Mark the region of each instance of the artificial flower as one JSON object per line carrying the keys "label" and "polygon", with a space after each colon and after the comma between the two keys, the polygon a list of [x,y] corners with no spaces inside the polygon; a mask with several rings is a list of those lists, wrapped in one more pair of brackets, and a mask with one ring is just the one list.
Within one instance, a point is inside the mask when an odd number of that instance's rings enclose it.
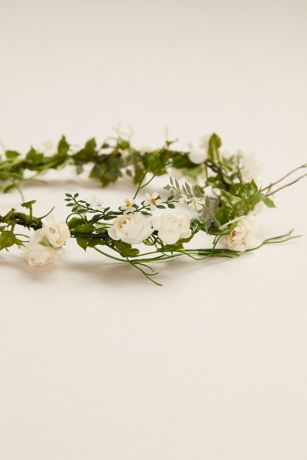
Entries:
{"label": "artificial flower", "polygon": [[145,195],[144,205],[147,206],[145,207],[149,206],[151,210],[155,210],[157,206],[161,204],[161,199],[158,193],[156,192],[155,192],[151,195],[147,193]]}
{"label": "artificial flower", "polygon": [[164,213],[153,216],[153,228],[158,231],[158,235],[161,240],[166,244],[175,244],[179,240],[183,238],[188,238],[191,236],[190,221],[187,216],[169,212]]}
{"label": "artificial flower", "polygon": [[61,251],[51,246],[47,246],[38,242],[28,242],[23,249],[23,252],[30,266],[40,266],[48,264],[55,261]]}
{"label": "artificial flower", "polygon": [[232,162],[240,169],[242,180],[245,182],[250,182],[253,180],[257,182],[259,178],[261,172],[261,168],[259,163],[252,154],[245,154],[242,150],[238,150],[231,158]]}
{"label": "artificial flower", "polygon": [[126,214],[133,213],[135,211],[134,204],[135,203],[133,199],[127,198],[124,201],[124,206],[123,204],[120,208],[121,211],[123,211],[125,215]]}
{"label": "artificial flower", "polygon": [[67,240],[70,236],[69,228],[65,222],[60,221],[56,221],[54,215],[49,215],[42,220],[42,227],[44,234],[52,247],[57,248],[62,247]]}
{"label": "artificial flower", "polygon": [[105,208],[103,201],[99,199],[96,195],[92,194],[86,201],[87,201],[91,208],[101,211]]}
{"label": "artificial flower", "polygon": [[113,225],[108,229],[108,233],[111,238],[115,240],[121,240],[127,243],[132,244],[137,244],[141,243],[150,236],[153,231],[150,218],[143,215],[139,213],[129,213],[131,214],[120,215],[113,221]]}
{"label": "artificial flower", "polygon": [[232,229],[230,233],[222,237],[220,241],[222,245],[229,249],[243,252],[244,250],[255,248],[258,244],[256,237],[256,232],[258,228],[258,223],[252,214],[244,217],[237,222],[236,226]]}
{"label": "artificial flower", "polygon": [[200,197],[192,196],[192,197],[188,199],[187,203],[189,207],[192,211],[200,211],[203,209],[206,202],[205,198],[204,197]]}

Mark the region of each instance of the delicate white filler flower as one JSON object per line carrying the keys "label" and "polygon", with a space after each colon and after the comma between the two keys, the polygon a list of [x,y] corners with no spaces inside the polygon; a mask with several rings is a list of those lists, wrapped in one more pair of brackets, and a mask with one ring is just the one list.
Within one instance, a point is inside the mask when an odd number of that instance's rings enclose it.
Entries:
{"label": "delicate white filler flower", "polygon": [[137,244],[141,243],[150,236],[153,230],[150,218],[143,215],[139,213],[120,215],[113,221],[113,225],[108,229],[108,233],[111,238],[115,240],[121,240],[124,242],[131,244]]}
{"label": "delicate white filler flower", "polygon": [[153,216],[152,223],[153,221],[153,228],[158,231],[158,235],[165,244],[172,244],[176,243],[179,239],[191,237],[190,221],[188,217],[183,215],[168,212],[166,213],[160,214]]}
{"label": "delicate white filler flower", "polygon": [[200,164],[204,162],[206,160],[207,156],[209,141],[210,136],[206,136],[201,139],[201,140],[198,147],[194,146],[192,145],[194,144],[189,144],[190,151],[189,154],[189,160],[195,164]]}
{"label": "delicate white filler flower", "polygon": [[144,205],[146,206],[150,206],[151,211],[152,210],[155,210],[157,205],[161,205],[161,201],[160,197],[157,192],[155,192],[151,195],[147,193],[145,195]]}
{"label": "delicate white filler flower", "polygon": [[252,180],[257,181],[259,178],[261,172],[261,168],[259,163],[253,154],[245,154],[242,150],[238,150],[232,157],[232,161],[239,167],[243,181],[246,182],[251,182]]}
{"label": "delicate white filler flower", "polygon": [[55,261],[61,251],[52,247],[44,245],[39,242],[31,242],[30,240],[22,250],[30,266],[40,266],[48,264]]}
{"label": "delicate white filler flower", "polygon": [[56,221],[54,215],[49,215],[42,220],[42,227],[44,234],[48,240],[51,245],[55,248],[62,247],[69,237],[70,235],[69,229],[66,223],[61,221]]}
{"label": "delicate white filler flower", "polygon": [[258,242],[255,235],[258,228],[258,223],[255,218],[251,215],[247,215],[238,221],[236,225],[233,229],[229,234],[222,237],[220,241],[224,247],[241,252],[246,250],[251,249],[257,246]]}
{"label": "delicate white filler flower", "polygon": [[194,196],[188,200],[188,205],[191,210],[196,211],[201,211],[203,208],[206,201],[204,197],[196,197]]}
{"label": "delicate white filler flower", "polygon": [[124,201],[124,205],[120,206],[120,210],[124,211],[124,215],[125,214],[133,213],[135,210],[134,205],[135,203],[133,199],[127,198]]}
{"label": "delicate white filler flower", "polygon": [[103,201],[99,199],[96,195],[92,194],[86,201],[88,202],[91,207],[92,208],[98,210],[103,210],[105,206],[104,205]]}

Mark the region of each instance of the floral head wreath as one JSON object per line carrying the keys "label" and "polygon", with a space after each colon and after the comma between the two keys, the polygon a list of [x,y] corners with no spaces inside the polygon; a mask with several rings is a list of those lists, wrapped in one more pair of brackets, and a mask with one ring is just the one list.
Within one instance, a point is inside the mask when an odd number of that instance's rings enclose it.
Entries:
{"label": "floral head wreath", "polygon": [[[221,140],[215,133],[203,140],[198,148],[191,146],[184,152],[174,148],[174,141],[166,141],[161,148],[140,150],[133,147],[129,139],[121,135],[111,139],[98,146],[92,138],[80,149],[73,148],[63,136],[53,153],[49,154],[33,147],[24,155],[14,150],[6,150],[0,161],[0,186],[4,193],[16,188],[20,190],[25,182],[33,181],[44,171],[70,165],[75,166],[77,174],[82,174],[85,165],[90,164],[89,177],[99,181],[103,187],[116,182],[121,176],[129,176],[137,186],[134,196],[124,200],[122,205],[115,209],[81,199],[78,193],[66,195],[65,199],[69,212],[65,222],[57,221],[52,212],[39,217],[33,215],[34,200],[21,203],[23,210],[11,209],[0,217],[0,250],[7,250],[13,246],[19,246],[31,266],[39,266],[55,261],[69,237],[74,239],[83,250],[90,248],[110,259],[128,264],[142,273],[148,279],[158,285],[155,276],[159,273],[149,264],[184,257],[200,260],[212,257],[222,257],[231,258],[256,249],[266,244],[285,242],[296,237],[292,231],[258,242],[256,236],[256,216],[261,206],[274,207],[272,195],[304,178],[307,164],[297,167],[281,178],[264,187],[260,186],[257,181],[258,172],[253,158],[240,151],[230,155],[221,152]],[[162,198],[157,192],[139,199],[139,194],[156,176],[172,173]],[[212,246],[195,248],[190,243],[198,232],[212,236]],[[20,227],[30,230],[29,234],[21,233]],[[288,178],[296,173],[295,178],[287,182]]]}

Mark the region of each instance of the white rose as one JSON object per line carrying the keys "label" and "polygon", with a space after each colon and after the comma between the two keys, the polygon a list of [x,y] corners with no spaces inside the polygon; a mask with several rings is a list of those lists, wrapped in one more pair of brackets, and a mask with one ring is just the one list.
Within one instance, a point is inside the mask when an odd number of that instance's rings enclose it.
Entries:
{"label": "white rose", "polygon": [[48,264],[54,261],[59,255],[60,251],[50,246],[43,245],[38,242],[29,242],[23,249],[24,254],[30,266],[40,266]]}
{"label": "white rose", "polygon": [[43,219],[42,224],[42,228],[45,235],[49,242],[54,248],[58,248],[64,245],[70,235],[69,228],[65,222],[56,221],[53,215],[50,215]]}
{"label": "white rose", "polygon": [[222,245],[229,249],[240,251],[244,251],[256,247],[258,244],[255,234],[258,227],[258,223],[252,215],[249,215],[239,220],[237,224],[229,234],[222,237],[221,240]]}
{"label": "white rose", "polygon": [[153,217],[153,228],[158,231],[158,235],[165,244],[172,244],[176,243],[179,239],[191,237],[190,221],[189,218],[183,215],[172,213],[163,213]]}
{"label": "white rose", "polygon": [[136,244],[141,243],[148,238],[153,231],[150,218],[143,215],[139,213],[120,215],[114,221],[112,227],[108,229],[108,233],[111,238],[115,240],[121,240],[124,242],[131,244]]}

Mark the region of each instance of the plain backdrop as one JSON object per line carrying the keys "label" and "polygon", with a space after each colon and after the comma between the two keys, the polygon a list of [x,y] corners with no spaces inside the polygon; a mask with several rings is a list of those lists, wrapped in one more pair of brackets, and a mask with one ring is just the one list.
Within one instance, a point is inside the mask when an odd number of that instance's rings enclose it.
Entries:
{"label": "plain backdrop", "polygon": [[[275,245],[236,260],[193,263],[189,261],[160,266],[162,288],[150,284],[127,267],[109,263],[91,252],[85,254],[71,242],[58,265],[40,270],[30,269],[18,253],[0,255],[0,460],[247,460],[306,460],[307,398],[306,181],[276,196],[277,209],[262,214],[263,237],[282,233],[294,227],[304,238],[279,246]],[[256,153],[263,166],[265,184],[306,161],[307,79],[307,1],[147,0],[33,1],[0,0],[0,139],[7,148],[26,150],[30,145],[58,139],[63,133],[76,145],[95,135],[100,142],[120,123],[125,130],[133,129],[136,145],[158,146],[163,142],[167,128],[170,136],[187,143],[216,130],[229,151],[239,147]],[[85,198],[94,193],[106,202],[117,203],[134,190],[124,182],[105,190],[85,179],[76,179],[70,171],[48,175],[49,184],[24,188],[25,199],[38,199],[37,212],[49,210],[55,204],[57,215],[64,217],[63,193],[79,191]],[[20,202],[19,194],[1,195],[0,212]]]}

